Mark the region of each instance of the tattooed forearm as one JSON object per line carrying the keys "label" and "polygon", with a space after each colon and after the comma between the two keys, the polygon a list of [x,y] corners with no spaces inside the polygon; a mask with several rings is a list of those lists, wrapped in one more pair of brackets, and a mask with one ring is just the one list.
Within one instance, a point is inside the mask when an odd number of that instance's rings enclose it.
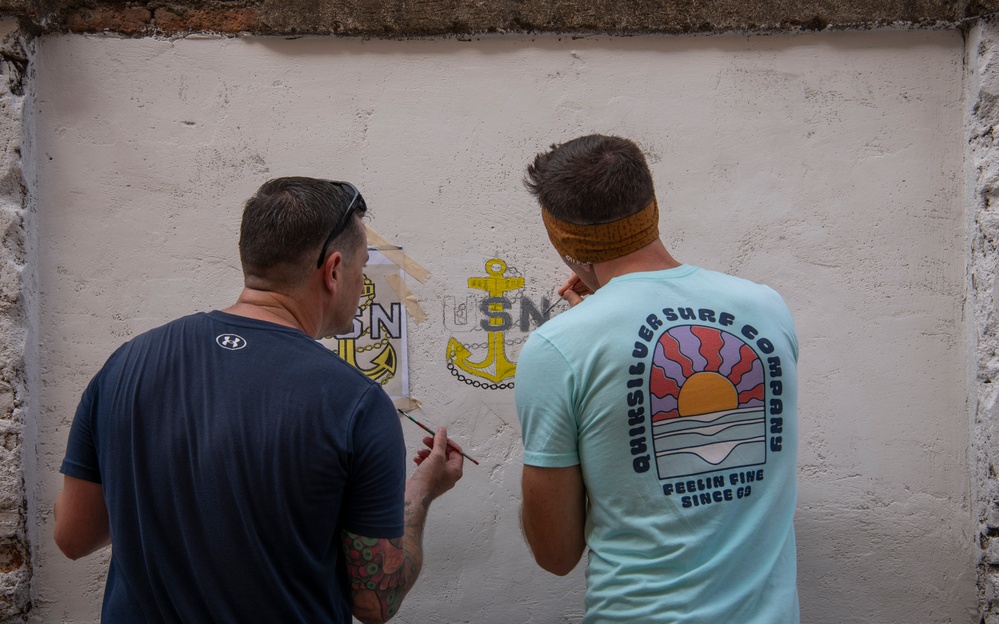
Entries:
{"label": "tattooed forearm", "polygon": [[426,517],[431,501],[430,497],[423,497],[420,501],[413,500],[407,497],[404,504],[404,519],[405,531],[403,548],[405,555],[405,563],[407,576],[415,581],[422,569],[423,551],[422,547],[423,533]]}
{"label": "tattooed forearm", "polygon": [[407,582],[408,573],[403,546],[404,538],[380,539],[364,537],[348,532],[343,533],[343,546],[348,574],[351,584],[355,614],[378,614],[380,620],[384,621],[392,617],[397,612],[408,589]]}
{"label": "tattooed forearm", "polygon": [[413,528],[418,530],[421,536],[426,517],[432,500],[430,497],[423,497],[418,503],[407,497],[404,503],[404,521],[407,529]]}
{"label": "tattooed forearm", "polygon": [[385,538],[379,539],[364,537],[344,530],[342,536],[347,571],[351,584],[354,617],[366,623],[387,621],[398,611],[403,599],[416,581],[422,568],[423,556],[423,533],[428,511],[434,496],[427,494],[424,487],[410,487],[408,483],[404,503],[404,533],[402,537],[389,539]]}

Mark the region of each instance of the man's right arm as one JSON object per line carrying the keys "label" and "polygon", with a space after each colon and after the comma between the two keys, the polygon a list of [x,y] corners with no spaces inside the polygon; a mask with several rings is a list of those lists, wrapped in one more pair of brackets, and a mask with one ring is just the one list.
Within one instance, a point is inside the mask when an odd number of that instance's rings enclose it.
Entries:
{"label": "man's right arm", "polygon": [[574,272],[557,290],[557,294],[568,302],[571,308],[582,301],[584,297],[593,294],[593,290],[583,282],[577,273]]}
{"label": "man's right arm", "polygon": [[580,465],[560,468],[549,468],[524,465],[522,483],[523,501],[521,515],[524,534],[535,560],[543,569],[556,575],[563,576],[571,572],[578,563],[585,549],[586,494]]}
{"label": "man's right arm", "polygon": [[62,552],[69,558],[74,560],[87,555],[111,543],[108,513],[106,508],[101,484],[64,475],[64,485],[55,503],[54,510],[55,519],[54,540]]}
{"label": "man's right arm", "polygon": [[[518,359],[515,395],[524,446],[521,520],[525,538],[536,561],[542,568],[556,575],[567,575],[578,563],[586,547],[585,528],[587,505],[586,491],[578,452],[579,438],[577,421],[573,413],[573,391],[579,385],[564,355],[543,332],[534,332],[524,345]],[[570,279],[565,286],[570,289],[575,282]]]}
{"label": "man's right arm", "polygon": [[422,567],[424,527],[431,502],[452,487],[462,476],[463,458],[460,453],[449,448],[445,429],[440,428],[434,438],[425,438],[432,446],[429,452],[422,451],[417,457],[418,467],[406,485],[404,516],[404,535],[399,538],[369,538],[346,531],[342,533],[342,542],[352,594],[353,615],[364,624],[380,624],[390,619],[399,609],[405,596],[415,583]]}

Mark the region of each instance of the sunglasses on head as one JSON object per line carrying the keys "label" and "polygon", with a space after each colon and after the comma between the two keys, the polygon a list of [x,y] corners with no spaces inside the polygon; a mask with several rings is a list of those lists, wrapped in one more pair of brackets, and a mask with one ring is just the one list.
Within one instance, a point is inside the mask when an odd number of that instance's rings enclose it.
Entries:
{"label": "sunglasses on head", "polygon": [[323,245],[317,263],[317,268],[321,267],[325,258],[326,253],[333,240],[344,231],[349,223],[355,211],[359,211],[363,215],[366,211],[366,203],[356,187],[347,182],[337,181],[330,181],[337,185],[352,193],[352,197],[345,212],[336,223]]}

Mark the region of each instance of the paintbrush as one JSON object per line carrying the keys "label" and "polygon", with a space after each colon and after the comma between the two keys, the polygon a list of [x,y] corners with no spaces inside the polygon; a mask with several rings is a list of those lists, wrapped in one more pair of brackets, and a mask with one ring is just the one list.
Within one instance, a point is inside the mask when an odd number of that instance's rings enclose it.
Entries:
{"label": "paintbrush", "polygon": [[[425,431],[431,435],[435,435],[435,431],[431,429],[426,425],[412,417],[412,416],[401,409],[397,408],[397,411],[403,416],[404,416],[420,427]],[[458,448],[448,439],[448,445],[454,450],[458,452],[467,459],[479,466],[479,462]]]}
{"label": "paintbrush", "polygon": [[560,297],[553,303],[547,308],[546,308],[542,314],[545,315],[549,314],[549,313],[564,300]]}

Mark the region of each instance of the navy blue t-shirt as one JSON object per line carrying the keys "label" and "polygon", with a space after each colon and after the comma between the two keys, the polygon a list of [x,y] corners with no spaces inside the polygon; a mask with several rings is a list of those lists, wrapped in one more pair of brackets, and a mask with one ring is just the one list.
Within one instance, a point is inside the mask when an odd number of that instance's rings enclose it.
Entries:
{"label": "navy blue t-shirt", "polygon": [[402,536],[406,453],[398,416],[382,388],[299,330],[216,311],[182,318],[134,338],[116,351],[85,390],[74,420],[61,473],[101,484],[110,517],[112,552],[102,615],[105,624],[145,622],[351,622],[349,588],[341,551],[341,529],[377,539]]}

